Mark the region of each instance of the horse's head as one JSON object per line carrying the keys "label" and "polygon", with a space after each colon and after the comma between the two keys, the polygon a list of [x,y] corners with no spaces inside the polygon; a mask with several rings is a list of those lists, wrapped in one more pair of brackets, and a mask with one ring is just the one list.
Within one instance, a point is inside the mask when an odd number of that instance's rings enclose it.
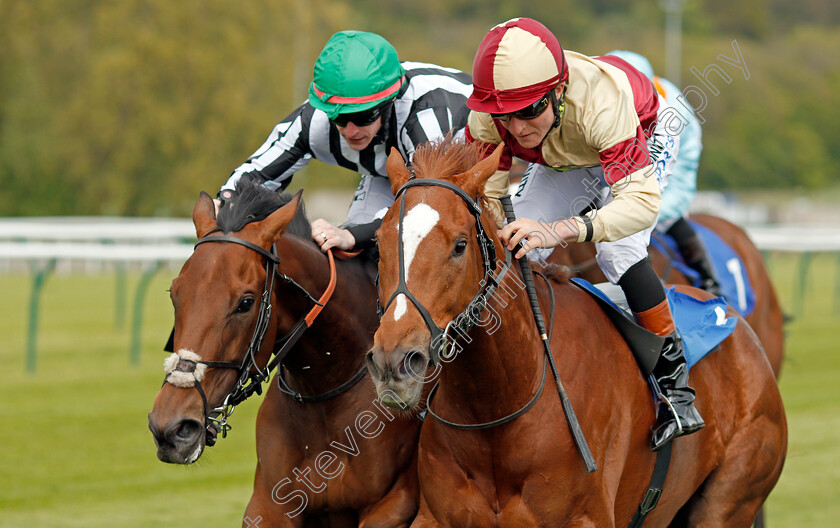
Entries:
{"label": "horse's head", "polygon": [[299,223],[298,209],[300,193],[291,198],[243,184],[237,199],[225,205],[217,220],[212,199],[202,192],[192,215],[199,241],[194,252],[172,283],[170,292],[175,318],[173,354],[165,361],[166,378],[149,415],[149,425],[158,448],[157,455],[161,461],[176,463],[191,463],[198,459],[206,445],[212,445],[219,430],[219,408],[240,399],[243,387],[254,380],[249,377],[267,364],[271,354],[277,331],[278,310],[269,309],[276,301],[273,289],[276,261],[271,249],[292,222]]}
{"label": "horse's head", "polygon": [[413,408],[418,405],[424,381],[432,377],[440,359],[452,359],[443,345],[453,332],[452,327],[464,322],[464,314],[477,308],[476,299],[483,286],[482,282],[495,264],[497,250],[501,251],[492,214],[488,212],[483,194],[484,185],[498,167],[501,148],[482,161],[478,147],[448,140],[419,148],[414,154],[412,174],[396,151],[392,150],[387,167],[396,201],[385,216],[377,234],[380,255],[379,268],[379,293],[384,312],[371,349],[367,356],[368,367],[382,401],[396,408]]}

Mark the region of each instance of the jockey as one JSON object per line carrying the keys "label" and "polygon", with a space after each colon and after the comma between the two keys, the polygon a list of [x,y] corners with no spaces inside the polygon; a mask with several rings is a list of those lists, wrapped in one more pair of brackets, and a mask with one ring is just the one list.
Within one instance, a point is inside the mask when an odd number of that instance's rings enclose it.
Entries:
{"label": "jockey", "polygon": [[664,289],[647,258],[647,245],[660,208],[661,179],[666,178],[678,148],[678,139],[667,135],[657,120],[661,100],[648,79],[618,57],[589,57],[562,49],[554,35],[540,22],[518,17],[492,28],[479,45],[473,67],[474,92],[467,101],[470,112],[466,140],[486,145],[486,152],[505,142],[499,172],[506,176],[514,156],[530,163],[513,200],[518,219],[501,229],[500,238],[511,249],[521,241],[524,247],[515,254],[520,259],[528,249],[551,248],[566,241],[596,242],[598,264],[610,281],[622,288],[639,325],[666,339],[653,375],[675,411],[671,412],[666,401],[659,404],[650,444],[655,451],[674,437],[694,432],[705,425],[694,405],[695,391],[690,388],[682,343],[676,330]]}
{"label": "jockey", "polygon": [[[430,64],[400,61],[393,46],[379,35],[360,31],[342,31],[331,37],[317,59],[307,101],[276,125],[263,145],[244,163],[235,169],[219,193],[217,204],[231,199],[238,180],[244,176],[255,177],[269,189],[284,190],[294,174],[314,158],[349,169],[362,176],[342,228],[321,219],[312,222],[312,237],[324,252],[333,247],[344,250],[363,249],[374,245],[373,236],[388,208],[394,201],[386,171],[386,161],[391,148],[396,147],[405,160],[410,160],[418,145],[441,138],[451,131],[458,137],[462,137],[468,113],[465,102],[472,90],[470,74]],[[487,192],[497,198],[507,191],[503,180],[502,187]]]}
{"label": "jockey", "polygon": [[655,230],[667,234],[673,238],[686,264],[699,274],[702,288],[717,296],[721,294],[720,287],[704,244],[691,225],[685,219],[690,205],[696,193],[697,170],[702,149],[702,132],[701,127],[690,105],[678,104],[678,97],[685,99],[680,90],[671,82],[655,75],[649,61],[641,55],[631,51],[615,50],[607,54],[624,60],[649,78],[668,106],[673,109],[678,120],[675,124],[679,131],[680,142],[679,149],[668,184],[662,194],[662,204]]}

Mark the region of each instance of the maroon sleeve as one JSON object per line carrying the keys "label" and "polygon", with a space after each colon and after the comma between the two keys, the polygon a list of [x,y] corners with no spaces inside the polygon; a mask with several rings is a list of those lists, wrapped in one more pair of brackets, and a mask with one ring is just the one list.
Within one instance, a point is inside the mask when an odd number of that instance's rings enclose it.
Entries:
{"label": "maroon sleeve", "polygon": [[[474,139],[469,130],[469,125],[467,125],[465,129],[465,135],[467,143],[475,143],[481,146],[483,153],[483,157],[486,157],[493,153],[497,145],[481,141]],[[505,142],[505,146],[502,152],[499,165],[498,170],[505,171],[510,170],[512,165],[512,155],[510,147],[510,142]]]}
{"label": "maroon sleeve", "polygon": [[636,137],[621,142],[598,153],[607,183],[612,185],[629,175],[649,165],[651,161],[645,135],[642,126],[638,126]]}

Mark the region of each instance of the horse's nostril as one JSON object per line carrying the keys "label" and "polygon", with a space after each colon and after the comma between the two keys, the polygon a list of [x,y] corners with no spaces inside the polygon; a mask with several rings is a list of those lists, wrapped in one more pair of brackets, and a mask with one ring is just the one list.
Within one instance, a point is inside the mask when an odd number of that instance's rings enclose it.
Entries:
{"label": "horse's nostril", "polygon": [[417,350],[411,350],[406,356],[401,367],[401,371],[405,371],[403,373],[417,380],[421,380],[424,376],[428,365],[428,361],[424,354]]}
{"label": "horse's nostril", "polygon": [[200,432],[200,424],[194,420],[185,420],[177,429],[175,432],[175,440],[184,441],[191,441]]}
{"label": "horse's nostril", "polygon": [[381,373],[375,362],[374,358],[374,354],[372,351],[368,351],[365,357],[367,365],[368,371],[372,374],[375,379],[381,379]]}

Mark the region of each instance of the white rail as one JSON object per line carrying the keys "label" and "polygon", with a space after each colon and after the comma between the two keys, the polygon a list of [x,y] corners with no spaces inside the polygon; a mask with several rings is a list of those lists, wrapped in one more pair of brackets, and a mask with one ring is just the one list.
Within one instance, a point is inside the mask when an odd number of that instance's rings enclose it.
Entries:
{"label": "white rail", "polygon": [[36,260],[49,259],[115,262],[155,262],[159,261],[176,262],[183,262],[192,254],[193,244],[121,244],[77,243],[61,242],[57,243],[37,242],[0,242],[0,260]]}

